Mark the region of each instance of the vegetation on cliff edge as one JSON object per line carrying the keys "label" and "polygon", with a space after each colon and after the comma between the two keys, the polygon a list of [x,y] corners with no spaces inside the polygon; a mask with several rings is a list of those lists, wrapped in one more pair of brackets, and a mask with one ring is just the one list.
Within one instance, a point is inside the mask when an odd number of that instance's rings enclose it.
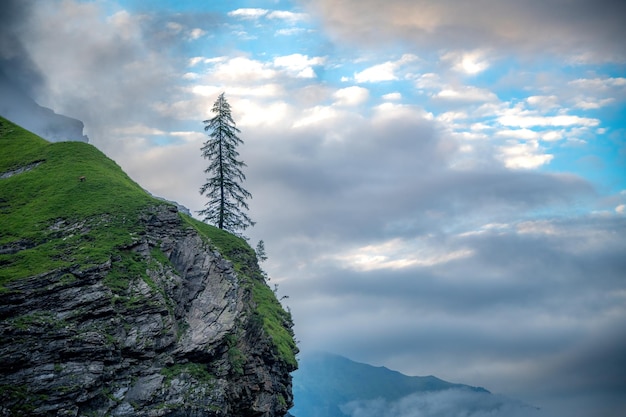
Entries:
{"label": "vegetation on cliff edge", "polygon": [[182,218],[202,236],[214,245],[223,256],[232,262],[240,277],[244,277],[244,282],[251,287],[253,298],[257,307],[257,312],[263,320],[264,329],[272,339],[279,353],[284,360],[297,369],[297,361],[296,356],[298,349],[295,343],[293,333],[289,330],[293,324],[291,314],[285,311],[273,292],[266,284],[258,264],[255,251],[250,247],[244,239],[225,231],[181,214]]}

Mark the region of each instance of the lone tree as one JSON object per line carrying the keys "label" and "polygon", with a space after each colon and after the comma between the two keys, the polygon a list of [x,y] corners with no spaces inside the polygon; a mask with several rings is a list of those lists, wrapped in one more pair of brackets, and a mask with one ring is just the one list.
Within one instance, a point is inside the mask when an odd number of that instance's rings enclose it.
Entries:
{"label": "lone tree", "polygon": [[242,209],[248,210],[248,206],[244,199],[251,198],[251,194],[240,185],[246,178],[242,170],[246,164],[238,160],[239,154],[236,150],[237,145],[244,143],[236,134],[240,132],[232,118],[230,106],[222,92],[212,107],[212,112],[216,114],[212,119],[202,121],[205,125],[205,131],[210,131],[209,138],[203,145],[201,149],[203,157],[209,160],[210,164],[204,171],[207,175],[206,183],[200,188],[200,195],[206,195],[209,200],[206,204],[206,209],[197,212],[202,216],[204,221],[215,225],[219,228],[241,236],[239,231],[255,224]]}

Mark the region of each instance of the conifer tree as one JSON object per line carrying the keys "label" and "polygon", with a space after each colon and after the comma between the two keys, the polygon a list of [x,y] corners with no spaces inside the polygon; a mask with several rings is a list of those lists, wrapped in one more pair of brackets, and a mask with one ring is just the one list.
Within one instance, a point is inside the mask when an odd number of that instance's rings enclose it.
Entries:
{"label": "conifer tree", "polygon": [[263,262],[267,260],[268,258],[265,249],[264,241],[260,240],[257,245],[255,250],[257,258],[259,262]]}
{"label": "conifer tree", "polygon": [[255,224],[243,210],[248,210],[248,204],[244,201],[252,195],[240,185],[246,178],[241,169],[247,165],[238,159],[239,155],[235,148],[244,142],[236,135],[240,132],[232,118],[230,106],[222,92],[212,107],[212,112],[216,114],[213,118],[202,121],[205,125],[205,131],[209,131],[209,138],[203,145],[201,149],[203,157],[211,162],[204,172],[207,174],[206,182],[200,189],[200,193],[208,198],[205,209],[197,212],[203,217],[203,221],[213,224],[219,228],[241,236],[239,231]]}

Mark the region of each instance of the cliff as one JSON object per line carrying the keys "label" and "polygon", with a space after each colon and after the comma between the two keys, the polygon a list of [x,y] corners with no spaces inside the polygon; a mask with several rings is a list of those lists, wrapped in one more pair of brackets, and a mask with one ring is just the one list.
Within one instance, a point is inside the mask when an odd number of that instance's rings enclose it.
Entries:
{"label": "cliff", "polygon": [[291,373],[297,366],[291,320],[265,282],[252,249],[243,240],[179,213],[176,206],[150,197],[112,162],[91,145],[79,142],[50,144],[0,117],[0,216],[0,416],[283,416],[292,405]]}

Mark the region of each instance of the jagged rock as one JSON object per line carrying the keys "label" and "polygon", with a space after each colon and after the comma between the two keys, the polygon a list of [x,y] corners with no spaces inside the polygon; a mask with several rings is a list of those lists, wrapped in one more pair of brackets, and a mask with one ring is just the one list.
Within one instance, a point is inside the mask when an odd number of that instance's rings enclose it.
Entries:
{"label": "jagged rock", "polygon": [[[296,364],[285,359],[265,327],[253,294],[254,285],[266,286],[255,262],[243,261],[239,271],[193,228],[187,226],[175,207],[163,204],[141,214],[139,221],[144,230],[125,251],[147,265],[144,277],[126,277],[127,288],[112,285],[110,281],[120,260],[114,255],[104,263],[90,266],[76,265],[9,282],[0,293],[0,416],[183,416],[283,416],[292,404],[291,373]],[[47,229],[58,238],[76,233],[88,233],[86,222],[65,223],[59,220]],[[291,322],[282,323],[290,333]],[[10,250],[20,251],[19,245]]]}

